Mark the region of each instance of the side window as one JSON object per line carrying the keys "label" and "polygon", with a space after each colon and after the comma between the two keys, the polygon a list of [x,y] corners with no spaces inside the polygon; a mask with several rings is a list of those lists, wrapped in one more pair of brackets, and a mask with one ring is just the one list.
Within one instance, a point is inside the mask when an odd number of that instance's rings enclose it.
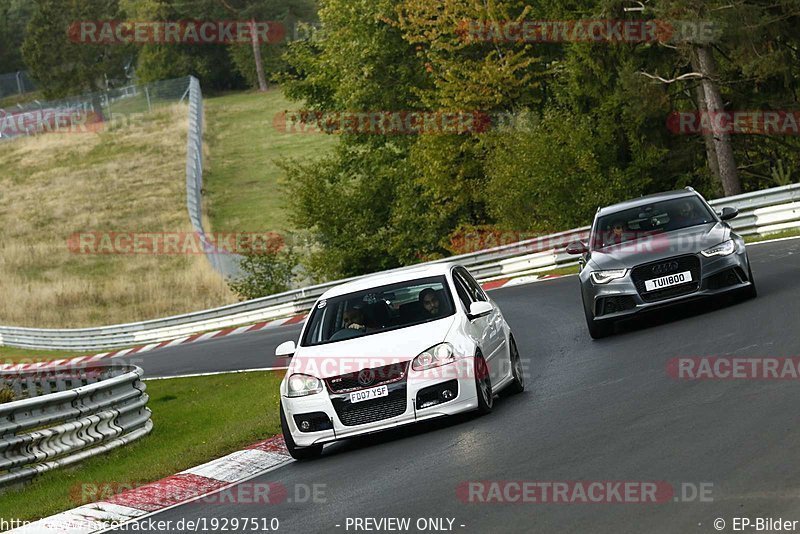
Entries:
{"label": "side window", "polygon": [[480,286],[466,269],[458,269],[459,273],[466,283],[471,300],[475,302],[488,300],[484,292]]}
{"label": "side window", "polygon": [[458,296],[464,306],[465,310],[469,310],[471,302],[467,283],[464,280],[461,274],[457,270],[453,272],[453,278]]}

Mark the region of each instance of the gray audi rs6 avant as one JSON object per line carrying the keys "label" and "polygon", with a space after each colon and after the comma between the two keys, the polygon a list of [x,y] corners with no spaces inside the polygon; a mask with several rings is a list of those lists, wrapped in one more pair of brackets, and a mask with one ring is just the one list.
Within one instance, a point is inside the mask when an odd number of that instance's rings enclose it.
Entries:
{"label": "gray audi rs6 avant", "polygon": [[756,288],[743,239],[733,231],[727,222],[738,215],[738,209],[725,207],[720,214],[715,212],[702,196],[691,188],[652,195],[598,209],[592,226],[588,243],[574,242],[567,247],[567,253],[580,255],[580,280],[584,309],[590,335],[596,339],[613,333],[615,321],[649,310],[690,300],[732,292],[738,293],[745,298],[756,297]]}

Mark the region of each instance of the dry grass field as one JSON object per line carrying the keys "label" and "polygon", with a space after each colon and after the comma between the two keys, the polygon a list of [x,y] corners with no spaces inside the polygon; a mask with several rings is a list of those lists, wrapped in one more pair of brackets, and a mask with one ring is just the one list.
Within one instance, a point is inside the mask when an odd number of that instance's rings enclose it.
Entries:
{"label": "dry grass field", "polygon": [[48,134],[0,143],[0,324],[42,327],[78,327],[136,321],[223,305],[237,300],[213,269],[202,255],[159,255],[79,254],[68,249],[68,237],[79,232],[191,232],[185,205],[186,106],[173,106],[154,111],[137,124],[99,133]]}

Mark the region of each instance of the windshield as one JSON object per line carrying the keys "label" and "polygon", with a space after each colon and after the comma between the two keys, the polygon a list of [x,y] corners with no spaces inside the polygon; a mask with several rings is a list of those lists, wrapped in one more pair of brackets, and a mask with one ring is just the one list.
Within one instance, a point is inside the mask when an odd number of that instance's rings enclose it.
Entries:
{"label": "windshield", "polygon": [[319,345],[407,327],[447,317],[454,313],[453,301],[444,275],[407,281],[374,288],[319,301],[311,314],[302,342],[303,346]]}
{"label": "windshield", "polygon": [[597,220],[591,242],[593,251],[626,242],[661,233],[714,222],[714,216],[701,200],[695,196],[687,196],[679,198],[648,204],[602,216]]}

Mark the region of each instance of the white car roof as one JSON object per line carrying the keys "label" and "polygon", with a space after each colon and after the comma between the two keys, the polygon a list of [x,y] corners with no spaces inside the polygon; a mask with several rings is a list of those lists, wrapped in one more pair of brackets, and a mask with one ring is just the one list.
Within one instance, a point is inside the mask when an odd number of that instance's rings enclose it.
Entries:
{"label": "white car roof", "polygon": [[459,264],[452,262],[441,262],[443,263],[428,264],[421,266],[375,274],[341,284],[326,291],[319,299],[322,300],[355,292],[367,290],[371,288],[427,277],[444,275],[448,273],[450,269]]}

